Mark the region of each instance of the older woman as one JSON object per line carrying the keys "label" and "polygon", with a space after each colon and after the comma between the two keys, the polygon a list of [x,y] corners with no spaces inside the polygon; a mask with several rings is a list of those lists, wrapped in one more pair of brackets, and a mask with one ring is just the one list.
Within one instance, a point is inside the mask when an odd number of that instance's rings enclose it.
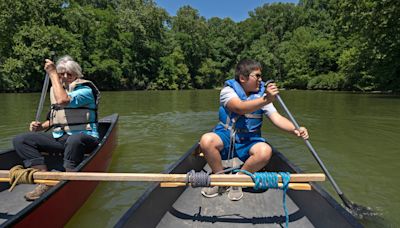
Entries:
{"label": "older woman", "polygon": [[[30,132],[16,136],[13,141],[14,148],[19,156],[23,159],[25,167],[30,167],[38,169],[42,171],[48,171],[44,158],[40,152],[55,152],[64,154],[64,167],[66,171],[72,171],[83,160],[84,152],[89,152],[97,146],[99,135],[97,129],[97,108],[100,95],[99,91],[91,81],[83,80],[83,76],[81,68],[70,56],[64,56],[58,61],[56,66],[52,61],[46,59],[44,68],[49,75],[52,85],[50,91],[51,109],[47,120],[42,123],[34,121],[30,124]],[[51,187],[41,184],[32,191],[26,194],[25,198],[30,201],[37,199]],[[39,131],[52,129],[52,132],[41,132]]]}

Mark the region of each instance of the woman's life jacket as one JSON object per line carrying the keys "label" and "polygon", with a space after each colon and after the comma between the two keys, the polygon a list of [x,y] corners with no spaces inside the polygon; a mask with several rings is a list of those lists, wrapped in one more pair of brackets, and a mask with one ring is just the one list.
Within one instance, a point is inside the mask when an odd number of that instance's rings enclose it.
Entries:
{"label": "woman's life jacket", "polygon": [[[255,111],[249,114],[242,115],[232,112],[226,107],[221,104],[219,108],[219,118],[220,124],[226,129],[233,131],[238,135],[243,134],[249,137],[255,136],[260,137],[264,111],[261,109]],[[242,101],[251,100],[262,97],[265,91],[264,82],[261,81],[259,91],[251,94],[247,96],[241,85],[236,80],[232,79],[225,82],[225,86],[233,88],[236,93]]]}
{"label": "woman's life jacket", "polygon": [[91,88],[94,97],[95,103],[95,108],[89,106],[89,104],[81,107],[69,107],[64,105],[60,105],[56,103],[53,87],[50,88],[50,98],[51,104],[50,119],[50,127],[52,127],[54,132],[60,132],[83,131],[89,131],[93,130],[90,124],[97,123],[98,119],[97,112],[100,96],[100,93],[96,86],[89,80],[77,79],[69,85],[69,87],[66,91],[67,93],[74,91],[77,87],[82,86],[87,86]]}

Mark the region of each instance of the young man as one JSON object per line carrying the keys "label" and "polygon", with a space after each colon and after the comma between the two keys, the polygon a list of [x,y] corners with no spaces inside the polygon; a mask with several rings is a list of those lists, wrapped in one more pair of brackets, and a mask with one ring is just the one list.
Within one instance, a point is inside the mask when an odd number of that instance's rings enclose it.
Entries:
{"label": "young man", "polygon": [[[40,152],[55,152],[64,154],[64,167],[66,171],[71,171],[75,169],[83,159],[84,153],[90,152],[97,146],[99,135],[97,129],[97,108],[100,95],[98,90],[92,82],[81,79],[83,76],[79,64],[70,57],[66,56],[57,61],[57,66],[51,61],[47,59],[44,67],[50,78],[52,85],[50,91],[51,109],[49,119],[42,123],[34,121],[30,124],[30,132],[16,136],[13,140],[14,147],[18,155],[23,159],[25,167],[30,167],[38,169],[42,171],[47,171],[47,167],[44,159]],[[25,198],[30,201],[37,199],[51,187],[41,184],[32,191],[26,194]],[[52,129],[52,132],[39,132],[47,129]]]}
{"label": "young man", "polygon": [[[207,133],[202,136],[200,142],[200,146],[213,173],[221,172],[223,168],[221,161],[237,157],[244,162],[242,169],[252,172],[256,172],[265,166],[271,158],[272,152],[272,148],[261,135],[261,130],[263,114],[267,116],[276,127],[306,139],[308,138],[307,128],[302,127],[297,131],[294,125],[287,119],[279,114],[272,103],[278,91],[276,84],[272,83],[265,86],[261,76],[261,65],[256,60],[240,60],[236,67],[235,74],[235,78],[225,82],[225,86],[220,92],[219,124],[214,128],[213,132]],[[202,193],[205,197],[216,197],[222,190],[216,186],[216,187],[203,188]],[[230,188],[228,198],[232,200],[240,200],[243,195],[241,188]]]}

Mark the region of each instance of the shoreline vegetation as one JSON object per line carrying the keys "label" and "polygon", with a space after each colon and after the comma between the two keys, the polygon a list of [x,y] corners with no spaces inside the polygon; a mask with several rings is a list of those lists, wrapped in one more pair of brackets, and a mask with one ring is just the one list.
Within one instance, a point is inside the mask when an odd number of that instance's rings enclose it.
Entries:
{"label": "shoreline vegetation", "polygon": [[[282,87],[284,88],[279,88],[280,91],[297,91],[295,90],[304,91],[314,91],[335,92],[351,93],[360,94],[375,94],[388,95],[399,96],[400,92],[396,91],[375,91],[377,90],[371,91],[351,90],[333,90],[313,89],[297,89],[295,88],[289,89]],[[143,89],[139,90],[129,89],[131,90],[124,89],[121,89],[117,90],[103,90],[103,92],[126,92],[139,91],[137,92],[144,91],[172,91],[167,89],[147,90]],[[0,94],[21,94],[34,93],[38,93],[41,91],[22,91],[16,92],[4,91],[0,91]],[[185,89],[175,90],[178,91],[199,90],[203,90],[201,89],[192,88],[190,89]],[[214,87],[216,88],[203,89],[206,90],[220,90],[223,88],[221,87]]]}
{"label": "shoreline vegetation", "polygon": [[278,3],[268,4],[255,8],[244,21],[235,22],[229,18],[203,18],[195,8],[183,5],[173,17],[151,0],[91,0],[77,1],[56,0],[44,3],[33,0],[5,0],[0,2],[0,93],[25,92],[40,92],[44,78],[43,61],[54,51],[57,57],[67,54],[71,55],[81,64],[86,78],[95,82],[102,91],[153,90],[217,89],[222,87],[225,80],[233,77],[234,67],[238,60],[245,58],[256,59],[262,63],[264,80],[272,78],[279,82],[280,87],[288,89],[348,91],[389,94],[398,94],[400,90],[400,21],[398,17],[400,6],[396,0],[379,1],[371,0],[352,1],[348,0],[300,0],[298,4],[288,3]]}

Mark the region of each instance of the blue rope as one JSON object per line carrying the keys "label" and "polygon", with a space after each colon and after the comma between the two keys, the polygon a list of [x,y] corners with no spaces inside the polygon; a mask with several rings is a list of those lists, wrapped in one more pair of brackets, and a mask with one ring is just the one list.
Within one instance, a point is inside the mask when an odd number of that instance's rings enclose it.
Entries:
{"label": "blue rope", "polygon": [[[272,189],[282,189],[283,191],[283,206],[285,214],[286,221],[285,222],[285,226],[288,227],[289,220],[288,209],[287,211],[286,200],[286,194],[290,180],[290,173],[286,172],[278,172],[280,173],[272,172],[258,172],[252,173],[245,170],[239,170],[237,169],[233,171],[234,173],[239,172],[243,173],[251,177],[253,181],[255,184],[254,189],[257,190],[261,189],[264,190],[271,188]],[[282,180],[282,187],[278,187],[278,175],[280,175]]]}

